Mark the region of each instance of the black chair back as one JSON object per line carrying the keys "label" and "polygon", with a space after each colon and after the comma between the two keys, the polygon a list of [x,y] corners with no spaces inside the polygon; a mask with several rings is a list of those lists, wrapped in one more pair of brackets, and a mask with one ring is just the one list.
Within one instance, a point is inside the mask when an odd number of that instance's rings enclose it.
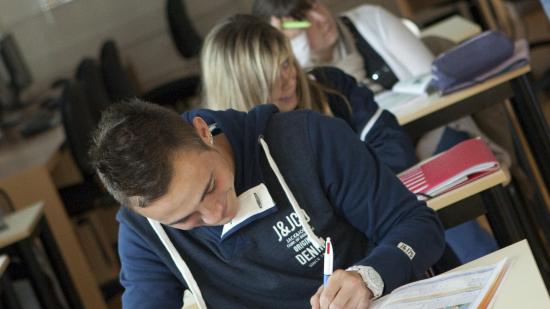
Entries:
{"label": "black chair back", "polygon": [[193,76],[184,77],[164,84],[149,91],[140,97],[146,101],[166,106],[169,105],[174,105],[175,103],[182,102],[196,95],[198,92],[201,80],[199,75],[191,75]]}
{"label": "black chair back", "polygon": [[88,104],[86,95],[84,94],[83,85],[79,81],[74,82],[66,80],[62,86],[63,88],[61,96],[61,111],[63,123],[68,144],[76,163],[83,175],[85,179],[91,178],[94,172],[89,160],[88,151],[91,141],[91,135],[95,127],[94,120]]}
{"label": "black chair back", "polygon": [[180,54],[185,58],[191,58],[196,56],[199,54],[202,44],[202,39],[195,29],[187,13],[183,0],[167,0],[166,5],[166,10],[171,36]]}
{"label": "black chair back", "polygon": [[105,83],[105,88],[112,102],[118,102],[138,96],[138,90],[131,80],[120,58],[118,48],[113,40],[107,40],[102,45],[100,53],[100,67],[104,83]]}
{"label": "black chair back", "polygon": [[98,66],[95,60],[90,58],[84,58],[78,66],[76,73],[76,80],[80,82],[85,96],[87,100],[85,102],[89,105],[89,109],[93,118],[93,123],[97,124],[101,116],[101,112],[107,108],[110,105],[111,101],[108,95]]}

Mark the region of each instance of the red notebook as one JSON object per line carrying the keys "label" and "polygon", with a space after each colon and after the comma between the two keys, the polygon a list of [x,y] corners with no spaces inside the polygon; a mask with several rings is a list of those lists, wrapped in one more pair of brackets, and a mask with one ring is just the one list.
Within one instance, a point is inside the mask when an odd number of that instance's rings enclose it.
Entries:
{"label": "red notebook", "polygon": [[431,160],[409,169],[403,172],[399,175],[400,179],[410,191],[416,194],[420,197],[428,198],[436,196],[448,191],[456,188],[497,170],[499,167],[499,163],[485,142],[480,138],[473,138],[460,143],[440,154]]}

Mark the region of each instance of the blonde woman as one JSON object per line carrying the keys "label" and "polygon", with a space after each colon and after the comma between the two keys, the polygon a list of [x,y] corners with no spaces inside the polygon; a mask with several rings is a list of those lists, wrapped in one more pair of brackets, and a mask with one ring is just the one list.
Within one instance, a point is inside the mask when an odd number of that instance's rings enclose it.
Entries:
{"label": "blonde woman", "polygon": [[411,141],[392,114],[379,108],[373,98],[373,93],[366,87],[357,83],[355,79],[336,68],[317,68],[306,74],[300,67],[293,53],[288,39],[279,31],[266,22],[256,17],[245,15],[237,15],[218,24],[209,34],[205,40],[201,58],[203,74],[204,100],[208,108],[222,110],[229,108],[244,111],[248,111],[258,104],[273,103],[280,111],[284,112],[302,108],[315,110],[326,115],[338,117],[346,121],[373,150],[381,161],[395,172],[401,171],[416,161]]}

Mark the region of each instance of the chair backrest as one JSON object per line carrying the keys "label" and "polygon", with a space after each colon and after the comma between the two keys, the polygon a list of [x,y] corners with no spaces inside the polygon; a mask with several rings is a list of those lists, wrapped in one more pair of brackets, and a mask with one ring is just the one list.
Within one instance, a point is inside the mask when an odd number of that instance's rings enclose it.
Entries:
{"label": "chair backrest", "polygon": [[[190,107],[189,99],[198,94],[201,79],[198,75],[191,75],[193,76],[183,77],[178,79],[164,84],[149,91],[141,97],[146,101],[166,106],[172,106],[174,107],[179,103],[186,106],[185,110]],[[183,111],[178,109],[179,112]]]}
{"label": "chair backrest", "polygon": [[196,56],[199,54],[202,44],[202,40],[192,24],[192,23],[187,13],[183,0],[167,0],[166,5],[166,12],[171,35],[176,47],[181,55],[185,58],[191,58]]}
{"label": "chair backrest", "polygon": [[[484,0],[483,2],[489,2],[490,10],[484,14],[484,18],[494,21],[492,29],[499,29],[514,39],[529,38],[531,34],[529,27],[529,23],[526,22],[526,16],[533,13],[541,10],[541,3],[537,0],[524,0],[520,1],[506,0]],[[547,27],[547,24],[538,24],[537,27]],[[545,40],[548,36],[544,36]]]}
{"label": "chair backrest", "polygon": [[98,123],[102,111],[106,109],[110,104],[111,102],[106,90],[104,82],[97,65],[96,61],[90,58],[85,58],[80,63],[75,74],[76,80],[80,82],[85,95],[87,99],[85,102],[89,105],[89,109],[93,118],[94,124]]}
{"label": "chair backrest", "polygon": [[138,90],[130,78],[120,58],[118,48],[115,41],[109,39],[104,42],[101,48],[100,55],[100,67],[106,90],[112,102],[118,102],[138,96]]}
{"label": "chair backrest", "polygon": [[63,123],[68,144],[75,160],[77,165],[85,178],[90,177],[94,172],[89,160],[88,151],[91,140],[91,135],[95,127],[94,120],[87,101],[87,97],[84,93],[82,82],[77,81],[73,82],[68,80],[63,82],[63,88],[61,96],[61,111]]}

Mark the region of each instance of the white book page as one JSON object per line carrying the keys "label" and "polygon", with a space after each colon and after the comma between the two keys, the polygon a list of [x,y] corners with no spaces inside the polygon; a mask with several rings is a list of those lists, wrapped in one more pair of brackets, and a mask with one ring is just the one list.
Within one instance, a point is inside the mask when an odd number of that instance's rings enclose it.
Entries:
{"label": "white book page", "polygon": [[429,309],[452,308],[460,309],[467,308],[476,308],[505,269],[507,259],[503,259],[499,263],[489,266],[485,266],[463,271],[440,275],[435,277],[411,283],[395,290],[390,294],[383,297],[373,302],[370,309]]}
{"label": "white book page", "polygon": [[385,91],[380,93],[375,96],[375,100],[379,107],[394,113],[398,110],[411,106],[416,103],[424,100],[427,96],[426,94],[420,95],[416,94],[404,93],[400,93],[392,91]]}
{"label": "white book page", "polygon": [[445,181],[435,186],[425,193],[431,196],[436,196],[440,193],[445,191],[459,184],[468,180],[468,176],[472,174],[489,170],[497,167],[498,163],[494,162],[487,162],[485,163],[479,164],[471,167],[459,173]]}

